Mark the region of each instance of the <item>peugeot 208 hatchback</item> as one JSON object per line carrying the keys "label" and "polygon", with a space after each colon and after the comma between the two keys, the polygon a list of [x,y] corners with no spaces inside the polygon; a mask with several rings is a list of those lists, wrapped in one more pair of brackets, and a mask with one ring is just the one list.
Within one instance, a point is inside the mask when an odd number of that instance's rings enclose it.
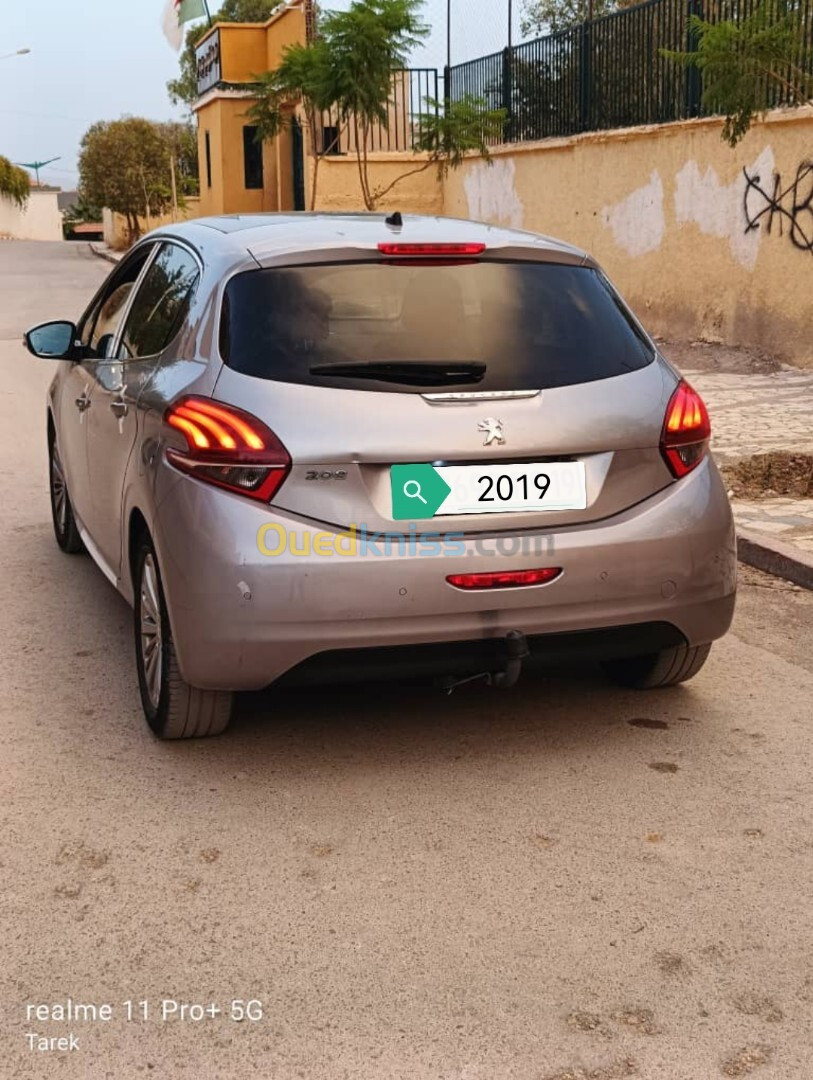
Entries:
{"label": "peugeot 208 hatchback", "polygon": [[567,245],[532,234],[442,218],[296,214],[207,218],[150,233],[117,266],[78,322],[47,323],[25,335],[30,351],[60,361],[46,404],[51,497],[56,538],[64,552],[87,551],[134,608],[134,642],[141,698],[150,727],[164,739],[214,734],[226,728],[235,691],[263,688],[274,682],[418,673],[448,686],[481,674],[499,686],[513,683],[526,656],[601,661],[613,679],[642,689],[672,685],[696,674],[733,617],[736,547],[729,503],[708,449],[710,424],[702,399],[663,358],[591,257]]}

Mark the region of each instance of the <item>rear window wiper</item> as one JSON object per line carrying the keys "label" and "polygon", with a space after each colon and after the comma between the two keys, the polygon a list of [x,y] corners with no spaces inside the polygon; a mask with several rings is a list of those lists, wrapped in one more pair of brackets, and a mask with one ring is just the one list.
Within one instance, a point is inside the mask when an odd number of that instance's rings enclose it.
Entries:
{"label": "rear window wiper", "polygon": [[482,380],[486,371],[486,363],[439,361],[347,361],[312,365],[309,369],[309,374],[377,380],[417,386],[438,386],[460,384],[476,384]]}

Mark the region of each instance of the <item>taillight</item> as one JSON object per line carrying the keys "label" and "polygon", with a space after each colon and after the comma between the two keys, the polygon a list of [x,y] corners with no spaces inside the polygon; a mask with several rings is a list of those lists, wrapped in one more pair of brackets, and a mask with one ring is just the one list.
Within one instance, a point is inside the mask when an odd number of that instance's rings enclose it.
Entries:
{"label": "taillight", "polygon": [[562,573],[562,568],[543,568],[530,570],[465,573],[448,575],[446,579],[449,584],[461,589],[487,589],[526,586],[544,584],[553,580]]}
{"label": "taillight", "polygon": [[478,242],[462,243],[416,243],[386,242],[378,244],[378,249],[381,254],[391,257],[428,258],[450,258],[480,256],[485,249],[486,245]]}
{"label": "taillight", "polygon": [[201,480],[267,503],[281,486],[291,467],[291,458],[286,448],[272,431],[257,418],[237,408],[202,397],[187,396],[170,405],[165,414],[166,422],[184,435],[187,445],[185,450],[167,448],[167,458],[173,465]]}
{"label": "taillight", "polygon": [[686,382],[682,380],[671,397],[666,412],[660,446],[663,457],[675,477],[680,479],[691,471],[703,460],[711,433],[710,421],[706,407],[700,395]]}

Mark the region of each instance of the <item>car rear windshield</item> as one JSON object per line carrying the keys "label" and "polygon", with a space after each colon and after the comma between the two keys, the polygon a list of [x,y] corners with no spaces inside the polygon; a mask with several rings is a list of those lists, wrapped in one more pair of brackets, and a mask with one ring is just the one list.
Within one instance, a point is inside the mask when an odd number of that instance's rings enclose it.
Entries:
{"label": "car rear windshield", "polygon": [[226,365],[249,376],[290,383],[395,392],[501,391],[551,388],[604,379],[642,368],[654,359],[653,349],[606,278],[594,268],[550,263],[468,262],[451,265],[403,262],[351,263],[263,269],[234,276],[226,287],[220,334],[220,350]]}

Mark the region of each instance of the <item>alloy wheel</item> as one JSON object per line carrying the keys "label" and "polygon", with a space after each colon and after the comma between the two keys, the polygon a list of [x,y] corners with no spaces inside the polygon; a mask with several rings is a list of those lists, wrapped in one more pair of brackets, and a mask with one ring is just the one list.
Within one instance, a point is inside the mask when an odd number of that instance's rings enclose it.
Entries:
{"label": "alloy wheel", "polygon": [[152,708],[157,709],[160,701],[163,663],[160,588],[156,566],[152,553],[145,556],[142,568],[139,603],[140,607],[141,659],[143,669],[144,681]]}
{"label": "alloy wheel", "polygon": [[59,534],[65,535],[67,520],[67,493],[63,469],[55,442],[52,448],[51,477],[51,488],[55,517]]}

